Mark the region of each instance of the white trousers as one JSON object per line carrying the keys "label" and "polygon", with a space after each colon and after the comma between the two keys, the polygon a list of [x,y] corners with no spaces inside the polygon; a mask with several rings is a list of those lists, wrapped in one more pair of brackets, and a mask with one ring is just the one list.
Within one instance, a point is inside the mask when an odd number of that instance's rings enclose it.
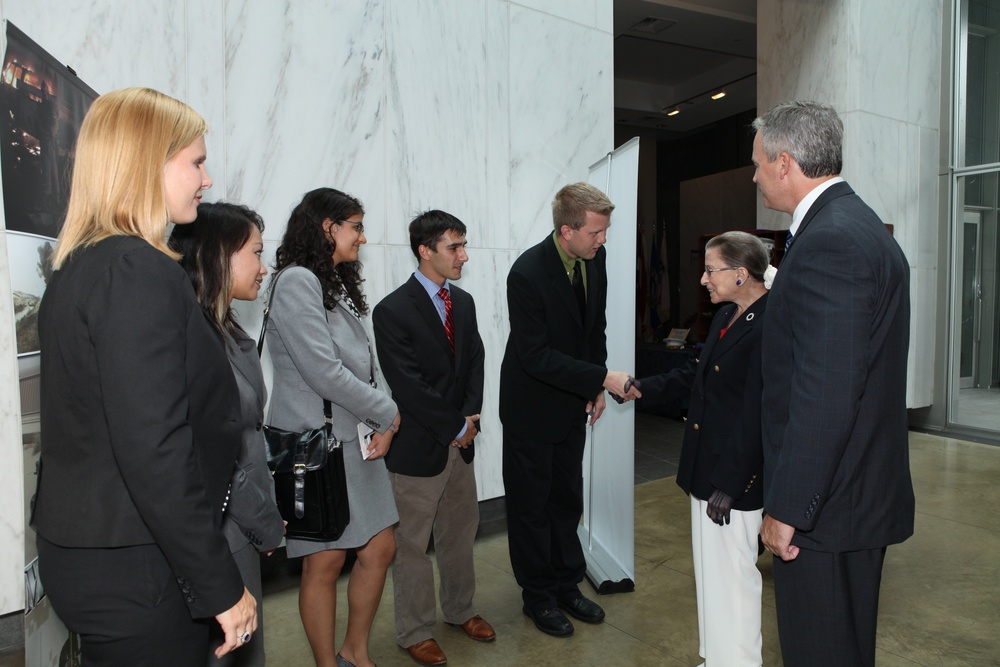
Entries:
{"label": "white trousers", "polygon": [[706,514],[708,503],[691,495],[692,546],[697,598],[699,637],[699,654],[705,661],[705,667],[760,667],[762,663],[761,612],[762,577],[756,566],[758,551],[758,536],[763,511],[731,511],[731,523],[723,526],[713,523]]}

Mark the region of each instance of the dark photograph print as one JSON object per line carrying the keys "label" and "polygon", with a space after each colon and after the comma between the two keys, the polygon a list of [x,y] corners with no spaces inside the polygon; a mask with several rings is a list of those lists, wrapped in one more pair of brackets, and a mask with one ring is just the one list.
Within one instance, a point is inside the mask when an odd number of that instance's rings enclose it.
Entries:
{"label": "dark photograph print", "polygon": [[0,158],[7,229],[56,238],[64,218],[69,190],[75,143],[80,125],[96,93],[8,22],[8,45],[0,75]]}

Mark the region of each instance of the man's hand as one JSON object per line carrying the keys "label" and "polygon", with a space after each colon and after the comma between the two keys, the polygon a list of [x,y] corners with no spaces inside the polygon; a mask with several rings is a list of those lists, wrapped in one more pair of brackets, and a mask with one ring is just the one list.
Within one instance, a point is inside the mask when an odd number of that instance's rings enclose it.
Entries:
{"label": "man's hand", "polygon": [[777,520],[770,516],[765,516],[760,529],[761,540],[767,550],[784,561],[794,560],[799,555],[799,547],[790,544],[795,532],[795,527]]}
{"label": "man's hand", "polygon": [[603,392],[600,392],[594,401],[589,401],[586,407],[586,411],[589,416],[588,424],[592,426],[594,425],[606,408],[606,399]]}
{"label": "man's hand", "polygon": [[464,435],[460,439],[452,441],[451,446],[464,449],[471,445],[479,432],[473,424],[480,419],[480,414],[475,414],[477,415],[466,416],[466,429]]}
{"label": "man's hand", "polygon": [[642,396],[641,392],[634,379],[630,374],[620,371],[612,371],[608,370],[603,386],[617,398],[620,402],[625,402],[633,400]]}
{"label": "man's hand", "polygon": [[256,601],[250,592],[244,587],[244,594],[235,606],[215,617],[219,623],[225,635],[223,644],[216,649],[215,656],[219,658],[244,644],[243,637],[251,635],[258,627],[256,607]]}

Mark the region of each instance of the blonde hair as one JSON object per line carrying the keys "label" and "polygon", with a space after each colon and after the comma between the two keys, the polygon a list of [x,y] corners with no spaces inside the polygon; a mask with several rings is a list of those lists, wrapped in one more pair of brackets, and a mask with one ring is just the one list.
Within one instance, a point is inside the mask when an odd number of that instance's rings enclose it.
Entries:
{"label": "blonde hair", "polygon": [[85,118],[77,141],[72,183],[65,222],[60,233],[53,263],[56,270],[78,249],[115,235],[139,236],[173,259],[180,256],[169,248],[165,236],[169,218],[165,195],[163,174],[165,163],[208,130],[204,119],[186,104],[152,89],[144,88],[127,88],[102,95],[92,105]]}
{"label": "blonde hair", "polygon": [[584,225],[587,211],[603,215],[610,216],[615,207],[605,193],[588,183],[582,182],[564,186],[556,195],[552,204],[554,229],[559,232],[564,224],[577,231]]}

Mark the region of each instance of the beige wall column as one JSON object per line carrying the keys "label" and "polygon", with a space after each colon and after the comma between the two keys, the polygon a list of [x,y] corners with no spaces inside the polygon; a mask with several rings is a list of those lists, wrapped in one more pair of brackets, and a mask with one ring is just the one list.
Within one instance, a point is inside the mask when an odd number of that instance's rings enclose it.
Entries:
{"label": "beige wall column", "polygon": [[[814,100],[834,105],[845,122],[844,175],[857,193],[889,224],[910,262],[912,311],[907,404],[911,408],[927,406],[932,402],[935,354],[946,354],[942,341],[935,341],[937,312],[945,307],[937,302],[939,202],[939,168],[942,82],[941,75],[943,5],[937,0],[826,0],[817,3],[800,0],[758,0],[758,110],[761,114],[779,102],[794,99]],[[763,228],[787,228],[791,219],[763,208],[758,197],[758,225]]]}

